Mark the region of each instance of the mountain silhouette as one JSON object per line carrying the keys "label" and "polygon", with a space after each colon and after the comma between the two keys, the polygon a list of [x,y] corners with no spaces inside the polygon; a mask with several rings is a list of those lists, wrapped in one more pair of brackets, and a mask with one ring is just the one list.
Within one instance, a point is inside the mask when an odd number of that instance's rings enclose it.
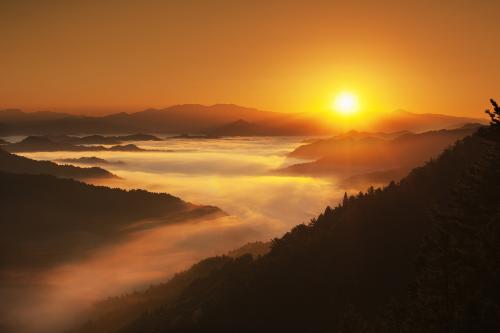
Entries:
{"label": "mountain silhouette", "polygon": [[157,133],[201,133],[204,129],[219,126],[241,118],[250,121],[259,121],[276,117],[279,113],[265,111],[228,104],[219,104],[208,106],[193,104],[177,105],[162,109],[150,109],[133,113],[120,113],[103,116],[78,116],[66,114],[60,117],[42,117],[38,114],[31,117],[31,113],[26,113],[19,111],[13,112],[8,110],[0,111],[0,135],[40,135],[56,133],[65,134],[77,134],[81,133],[98,134],[150,132]]}
{"label": "mountain silhouette", "polygon": [[159,137],[152,135],[139,133],[139,134],[124,135],[118,136],[91,135],[80,137],[76,136],[62,135],[48,135],[43,137],[55,142],[79,145],[95,144],[116,145],[130,141],[162,141]]}
{"label": "mountain silhouette", "polygon": [[273,241],[270,253],[254,259],[249,255],[235,258],[223,257],[207,259],[163,285],[151,288],[144,292],[112,300],[105,306],[97,307],[93,318],[77,332],[270,332],[495,332],[499,330],[500,289],[498,282],[500,278],[500,196],[500,126],[479,129],[444,151],[439,157],[412,171],[397,184],[393,182],[384,187],[353,195],[345,195],[343,202],[334,208],[327,207],[324,212],[307,224],[298,225],[282,237]]}
{"label": "mountain silhouette", "polygon": [[117,177],[105,169],[103,169],[98,167],[84,168],[68,165],[61,165],[48,161],[38,161],[6,152],[0,148],[0,171],[25,174],[42,174],[51,175],[64,178],[83,179],[112,178]]}
{"label": "mountain silhouette", "polygon": [[88,144],[98,141],[105,144],[112,144],[122,142],[110,137],[94,136],[82,138],[77,138],[65,136],[28,136],[19,142],[7,144],[2,146],[2,149],[11,152],[41,152],[64,151],[129,151],[136,152],[145,150],[133,144],[119,145],[115,145],[108,148],[101,145],[83,145],[84,142]]}
{"label": "mountain silhouette", "polygon": [[[0,213],[1,219],[0,242],[2,249],[0,257],[0,280],[4,277],[2,273],[19,268],[34,269],[77,259],[103,245],[109,245],[121,239],[138,228],[152,227],[164,224],[180,223],[201,218],[208,218],[225,214],[219,209],[212,206],[200,206],[188,203],[174,196],[164,193],[153,193],[142,190],[124,190],[90,185],[70,179],[63,179],[47,175],[34,175],[7,173],[0,170]],[[147,225],[143,224],[134,227],[138,222],[151,221]]]}
{"label": "mountain silhouette", "polygon": [[403,110],[397,110],[390,113],[377,116],[376,120],[371,125],[374,130],[382,132],[394,132],[403,129],[414,132],[420,132],[432,130],[447,129],[452,129],[463,126],[469,123],[477,123],[486,124],[486,121],[475,118],[429,113],[414,113]]}
{"label": "mountain silhouette", "polygon": [[[324,120],[332,118],[331,112],[323,114],[310,112],[294,113],[285,113],[265,111],[231,104],[217,104],[209,106],[194,104],[183,104],[161,109],[152,109],[131,113],[122,112],[104,116],[82,116],[50,112],[40,112],[28,113],[17,110],[0,110],[0,136],[15,135],[49,135],[54,133],[65,134],[113,134],[145,132],[151,133],[180,134],[184,133],[197,134],[228,135],[326,135],[340,131],[338,125]],[[371,131],[393,132],[406,130],[418,132],[446,128],[454,128],[467,123],[485,122],[480,119],[433,114],[419,114],[398,111],[382,115],[375,123],[371,124]],[[241,120],[247,123],[244,127],[237,122]],[[236,131],[241,128],[241,132]]]}
{"label": "mountain silhouette", "polygon": [[215,136],[254,136],[263,135],[267,130],[261,126],[257,124],[246,121],[241,119],[235,121],[207,131],[206,130],[207,134]]}
{"label": "mountain silhouette", "polygon": [[88,157],[84,156],[83,157],[75,158],[69,158],[56,160],[57,162],[68,163],[82,164],[95,165],[122,165],[125,163],[121,161],[111,161],[93,156]]}
{"label": "mountain silhouette", "polygon": [[332,174],[347,173],[351,174],[396,169],[408,170],[439,154],[443,149],[457,140],[473,133],[481,125],[469,126],[448,130],[430,131],[421,133],[399,132],[393,134],[358,132],[350,132],[327,139],[319,140],[299,147],[290,153],[289,157],[308,159],[313,159],[316,161],[295,164],[281,170],[283,172],[305,174]]}

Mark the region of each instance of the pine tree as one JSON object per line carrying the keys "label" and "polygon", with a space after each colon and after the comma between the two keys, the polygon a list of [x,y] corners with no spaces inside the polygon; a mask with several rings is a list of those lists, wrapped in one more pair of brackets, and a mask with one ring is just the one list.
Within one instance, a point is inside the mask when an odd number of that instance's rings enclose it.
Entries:
{"label": "pine tree", "polygon": [[493,126],[500,126],[500,108],[494,99],[490,99],[490,101],[493,107],[493,110],[488,110],[490,109],[485,110],[485,114],[486,113],[490,116],[491,120],[490,124]]}

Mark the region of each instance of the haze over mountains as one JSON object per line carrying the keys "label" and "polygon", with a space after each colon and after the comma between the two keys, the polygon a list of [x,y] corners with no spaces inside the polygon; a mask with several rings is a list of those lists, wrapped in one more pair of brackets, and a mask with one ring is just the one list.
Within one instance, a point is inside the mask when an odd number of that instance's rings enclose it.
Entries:
{"label": "haze over mountains", "polygon": [[299,147],[288,154],[291,158],[308,160],[307,162],[297,163],[280,170],[282,172],[294,174],[317,175],[331,175],[358,176],[349,180],[358,183],[362,180],[369,184],[382,184],[392,180],[398,180],[412,168],[419,165],[428,160],[437,156],[447,147],[456,141],[476,131],[482,125],[476,124],[470,124],[459,128],[447,130],[429,131],[415,134],[407,131],[388,133],[376,133],[352,131],[334,136],[330,138],[317,140]]}
{"label": "haze over mountains", "polygon": [[267,331],[312,332],[497,332],[500,328],[499,314],[500,306],[500,250],[500,196],[500,128],[496,125],[478,129],[474,134],[459,141],[434,160],[414,169],[400,182],[353,196],[346,195],[342,203],[334,208],[327,207],[324,212],[307,224],[298,225],[282,237],[274,240],[269,253],[255,259],[250,256],[213,258],[202,261],[165,284],[141,292],[109,300],[98,305],[90,320],[76,332],[94,333],[107,332],[262,332]]}
{"label": "haze over mountains", "polygon": [[[320,332],[327,330],[355,332],[350,325],[370,322],[394,298],[403,303],[408,285],[428,272],[414,266],[414,260],[420,256],[422,242],[434,232],[434,217],[431,207],[438,207],[442,212],[455,199],[449,194],[464,186],[474,189],[470,207],[477,206],[477,197],[484,198],[486,209],[496,214],[497,201],[485,184],[497,189],[498,137],[496,129],[469,123],[472,119],[434,115],[419,115],[397,112],[380,126],[393,132],[347,132],[324,139],[312,139],[290,153],[290,158],[307,160],[283,170],[309,182],[303,176],[354,175],[354,181],[383,182],[405,176],[407,170],[432,158],[458,139],[466,138],[423,167],[415,169],[399,183],[352,197],[346,196],[340,207],[327,209],[309,224],[298,226],[272,242],[253,242],[229,252],[227,256],[206,259],[163,285],[100,303],[89,316],[92,320],[76,331],[81,333],[170,331],[179,332],[220,331],[313,330]],[[104,178],[114,176],[101,168],[80,168],[32,160],[0,150],[0,218],[9,222],[2,225],[0,280],[6,285],[18,287],[33,282],[28,276],[33,273],[86,258],[97,249],[106,249],[145,230],[167,225],[206,220],[225,215],[218,207],[193,205],[171,195],[137,190],[128,191],[90,185],[57,177],[87,179],[100,174]],[[44,155],[69,163],[114,165],[99,157],[118,156],[119,151],[138,152],[123,154],[138,157],[145,150],[129,141],[149,141],[150,148],[174,143],[149,134],[122,134],[153,132],[144,128],[159,128],[164,111],[148,110],[144,119],[150,119],[132,131],[118,131],[111,135],[69,135],[58,131],[29,136],[19,142],[1,145],[5,150],[24,152],[52,152]],[[199,140],[210,147],[219,136],[288,135],[318,134],[318,118],[301,124],[301,115],[286,115],[287,119],[276,125],[270,119],[237,120],[213,126],[197,135],[182,134],[170,138]],[[16,333],[15,323],[0,316],[0,330]],[[120,114],[122,129],[141,121],[130,119],[131,115]],[[68,121],[60,114],[51,114],[44,121],[54,124],[61,120]],[[482,275],[494,280],[495,275],[479,267],[472,278]],[[76,153],[91,150],[107,155],[81,156]],[[12,128],[20,129],[27,124],[24,120],[11,122]],[[468,172],[485,174],[485,179],[467,178]],[[37,113],[30,125],[36,124],[48,113]],[[195,234],[190,242],[204,242],[204,234]],[[282,208],[271,202],[267,207],[283,215]],[[399,126],[410,126],[403,119],[417,119],[411,130]],[[486,283],[481,292],[492,293],[496,290]],[[425,305],[432,309],[433,304],[409,302],[408,307]],[[458,320],[469,320],[471,313],[457,315]],[[412,132],[436,125],[440,130]],[[223,140],[226,149],[232,149],[232,139]],[[7,121],[11,121],[19,112],[11,112]],[[459,303],[469,307],[471,297]],[[254,110],[248,113],[256,117],[262,114]],[[487,221],[487,215],[480,215],[480,221]],[[186,119],[177,123],[191,126]],[[426,320],[421,320],[418,325],[426,326]],[[461,231],[452,230],[458,238]],[[53,152],[73,152],[58,155]],[[408,325],[392,321],[393,325]],[[257,254],[252,259],[247,253]],[[154,246],[149,251],[159,251]]]}
{"label": "haze over mountains", "polygon": [[[297,113],[293,114],[265,111],[229,104],[217,104],[210,106],[194,104],[172,106],[164,109],[150,109],[134,113],[119,113],[103,116],[80,116],[61,113],[47,112],[38,112],[28,113],[17,110],[0,110],[0,136],[19,135],[72,134],[95,134],[154,133],[180,134],[185,133],[214,135],[218,136],[235,135],[247,136],[260,135],[323,135],[332,134],[339,130],[335,122],[330,121],[332,114]],[[372,131],[391,132],[405,130],[417,132],[427,130],[447,128],[454,128],[467,123],[484,121],[479,119],[430,114],[417,114],[400,111],[395,111],[384,116],[379,120],[370,125]]]}
{"label": "haze over mountains", "polygon": [[[105,170],[97,167],[83,168],[67,165],[61,165],[48,161],[36,161],[0,150],[0,180],[1,196],[0,207],[2,222],[2,252],[1,269],[17,263],[29,262],[35,265],[44,265],[60,259],[60,255],[71,258],[74,253],[83,252],[133,231],[132,224],[149,219],[151,225],[143,224],[140,228],[169,223],[176,223],[193,219],[224,214],[218,207],[193,205],[171,195],[137,190],[128,191],[100,186],[94,186],[68,179],[61,179],[56,177],[80,179],[111,178],[116,176]],[[31,230],[24,234],[22,230]],[[31,251],[35,247],[39,251]]]}
{"label": "haze over mountains", "polygon": [[215,206],[194,205],[174,196],[164,193],[154,193],[143,190],[126,190],[90,185],[67,178],[84,180],[109,179],[116,178],[113,174],[101,168],[96,167],[84,168],[68,165],[61,165],[48,161],[38,161],[12,154],[0,149],[0,291],[3,301],[0,305],[0,331],[17,333],[22,332],[29,323],[18,323],[12,314],[23,313],[26,309],[23,302],[28,302],[30,310],[44,312],[34,304],[38,301],[47,285],[39,281],[48,270],[68,266],[84,260],[102,248],[109,248],[126,240],[143,231],[163,226],[172,226],[205,221],[209,224],[212,220],[227,215]]}
{"label": "haze over mountains", "polygon": [[42,175],[26,175],[0,172],[1,196],[0,206],[2,220],[9,222],[2,224],[1,240],[2,250],[0,272],[17,267],[30,268],[54,264],[66,260],[74,260],[99,246],[107,245],[134,231],[133,224],[150,220],[151,224],[137,225],[136,229],[169,223],[177,223],[203,217],[216,216],[223,213],[217,208],[209,206],[198,206],[187,203],[176,197],[166,194],[152,193],[142,190],[127,191],[89,185],[71,180]]}
{"label": "haze over mountains", "polygon": [[[122,142],[115,139],[115,137],[108,137],[97,135],[82,137],[72,137],[63,135],[53,136],[47,135],[49,136],[29,136],[18,142],[5,144],[1,147],[7,151],[16,153],[23,152],[38,152],[71,151],[130,151],[134,152],[147,151],[134,144],[115,144]],[[114,144],[113,146],[108,147],[101,145],[95,145],[99,143],[107,145]]]}

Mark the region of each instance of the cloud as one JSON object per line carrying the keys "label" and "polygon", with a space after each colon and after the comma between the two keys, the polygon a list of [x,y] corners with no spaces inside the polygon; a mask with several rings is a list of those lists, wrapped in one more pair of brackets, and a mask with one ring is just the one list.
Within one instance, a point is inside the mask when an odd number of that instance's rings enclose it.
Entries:
{"label": "cloud", "polygon": [[[306,222],[324,209],[327,204],[336,205],[343,194],[330,179],[273,175],[269,170],[276,169],[285,161],[284,154],[298,145],[302,139],[274,138],[242,138],[217,140],[170,140],[154,143],[143,148],[179,149],[178,152],[133,153],[127,152],[97,152],[95,156],[111,160],[115,159],[125,161],[124,165],[114,165],[109,169],[122,179],[105,181],[104,185],[126,188],[142,188],[153,191],[170,193],[190,202],[218,206],[231,215],[214,219],[161,227],[135,232],[119,243],[98,249],[87,258],[39,272],[16,272],[16,283],[0,290],[13,303],[3,302],[10,306],[1,310],[4,315],[3,321],[20,325],[15,329],[16,333],[37,333],[54,332],[77,320],[94,301],[166,280],[173,274],[208,256],[223,254],[248,242],[259,240],[266,241],[279,236],[298,223]],[[33,158],[41,159],[80,158],[80,153],[66,152],[26,154]]]}

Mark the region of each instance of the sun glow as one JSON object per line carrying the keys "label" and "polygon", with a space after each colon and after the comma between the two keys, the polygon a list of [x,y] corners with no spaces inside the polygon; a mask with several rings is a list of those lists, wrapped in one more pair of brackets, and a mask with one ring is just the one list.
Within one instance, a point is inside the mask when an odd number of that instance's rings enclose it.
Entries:
{"label": "sun glow", "polygon": [[344,116],[348,116],[354,114],[358,111],[359,107],[358,98],[354,94],[347,92],[343,92],[336,96],[332,104],[332,109],[336,112]]}

